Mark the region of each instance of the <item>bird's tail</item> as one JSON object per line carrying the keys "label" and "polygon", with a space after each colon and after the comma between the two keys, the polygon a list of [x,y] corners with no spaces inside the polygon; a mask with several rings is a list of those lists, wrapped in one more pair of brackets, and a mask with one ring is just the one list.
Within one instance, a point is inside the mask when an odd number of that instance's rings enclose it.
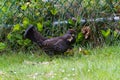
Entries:
{"label": "bird's tail", "polygon": [[32,41],[36,43],[37,43],[40,47],[45,39],[46,41],[46,38],[45,38],[37,31],[33,25],[30,25],[26,30],[24,34],[24,38],[30,39]]}

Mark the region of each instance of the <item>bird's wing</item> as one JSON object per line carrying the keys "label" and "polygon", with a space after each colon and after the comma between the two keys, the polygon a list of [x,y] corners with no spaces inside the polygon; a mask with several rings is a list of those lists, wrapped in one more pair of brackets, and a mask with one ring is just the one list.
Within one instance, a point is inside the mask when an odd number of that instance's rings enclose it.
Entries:
{"label": "bird's wing", "polygon": [[65,41],[63,39],[57,38],[53,38],[46,40],[43,42],[44,48],[45,49],[53,50],[59,52],[65,52],[67,50],[68,46],[67,46]]}
{"label": "bird's wing", "polygon": [[52,39],[48,39],[44,41],[43,40],[43,45],[46,46],[50,46],[55,44],[59,39],[57,38],[50,38]]}
{"label": "bird's wing", "polygon": [[68,47],[65,41],[61,39],[59,39],[54,45],[54,49],[55,51],[64,52],[66,51]]}

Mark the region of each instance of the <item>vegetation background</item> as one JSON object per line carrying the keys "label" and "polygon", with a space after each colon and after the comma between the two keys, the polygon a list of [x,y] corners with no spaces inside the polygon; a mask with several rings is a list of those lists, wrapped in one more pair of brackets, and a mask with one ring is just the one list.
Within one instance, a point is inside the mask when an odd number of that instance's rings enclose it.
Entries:
{"label": "vegetation background", "polygon": [[[72,28],[76,30],[77,32],[77,37],[76,44],[78,45],[94,47],[99,45],[100,46],[107,43],[109,46],[117,40],[119,40],[120,30],[120,22],[112,22],[108,21],[98,22],[91,22],[81,23],[80,20],[83,19],[91,19],[112,17],[119,16],[120,14],[120,4],[119,0],[101,0],[103,1],[95,0],[48,0],[23,0],[25,1],[19,0],[2,0],[0,3],[0,31],[1,35],[0,33],[1,50],[3,47],[3,50],[6,46],[13,49],[18,49],[22,47],[24,49],[33,48],[34,45],[33,44],[32,45],[30,40],[27,40],[23,39],[23,34],[26,28],[31,24],[35,25],[40,32],[43,36],[50,37],[59,36],[63,34],[70,28]],[[90,29],[89,38],[85,39],[85,35],[82,33],[81,28],[88,26]],[[63,24],[53,25],[53,22],[58,21],[64,21],[67,20],[68,22],[68,24]],[[73,19],[74,17],[76,20],[75,22]]]}
{"label": "vegetation background", "polygon": [[[120,74],[120,46],[119,42],[120,40],[120,21],[115,22],[115,21],[90,22],[82,23],[79,21],[82,19],[88,20],[86,19],[106,18],[111,17],[120,16],[120,0],[1,0],[0,3],[0,80],[56,80],[60,80],[58,79],[65,80],[119,80],[120,78],[119,74]],[[49,37],[53,37],[63,35],[68,29],[72,28],[77,31],[76,39],[77,39],[73,49],[73,51],[68,52],[64,53],[68,55],[64,56],[60,55],[58,56],[50,57],[44,54],[37,45],[33,43],[29,40],[22,37],[26,28],[31,24],[35,25],[39,32],[44,36]],[[68,21],[68,24],[60,24],[54,25],[53,23],[57,21]],[[88,35],[84,34],[82,30],[86,27],[88,31]]]}

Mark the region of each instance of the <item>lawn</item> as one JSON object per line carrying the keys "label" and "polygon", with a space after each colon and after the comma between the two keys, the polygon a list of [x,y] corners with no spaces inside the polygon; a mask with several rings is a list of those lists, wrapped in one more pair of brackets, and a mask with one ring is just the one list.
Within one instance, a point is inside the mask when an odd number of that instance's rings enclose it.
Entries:
{"label": "lawn", "polygon": [[87,55],[83,55],[82,52],[78,52],[78,48],[74,49],[74,53],[76,53],[72,56],[60,56],[50,57],[46,55],[40,55],[40,52],[38,51],[34,52],[28,51],[30,52],[22,52],[24,51],[14,52],[15,51],[4,52],[3,55],[0,56],[0,80],[120,80],[120,46],[104,46],[106,47],[92,49],[88,52],[91,54]]}

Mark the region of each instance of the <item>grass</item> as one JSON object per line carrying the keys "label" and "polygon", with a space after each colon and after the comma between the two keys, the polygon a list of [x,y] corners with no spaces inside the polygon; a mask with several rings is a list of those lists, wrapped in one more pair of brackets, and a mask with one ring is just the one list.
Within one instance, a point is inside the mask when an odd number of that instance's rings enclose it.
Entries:
{"label": "grass", "polygon": [[10,51],[9,53],[7,52],[0,56],[0,80],[120,80],[120,75],[119,77],[120,71],[120,46],[112,46],[108,47],[107,45],[107,47],[92,49],[90,51],[91,54],[87,55],[82,55],[82,52],[78,52],[77,48],[75,49],[74,50],[74,56],[56,56],[51,58],[46,55],[40,55],[39,51],[33,52],[28,52],[26,53],[22,51],[18,52],[16,52]]}

